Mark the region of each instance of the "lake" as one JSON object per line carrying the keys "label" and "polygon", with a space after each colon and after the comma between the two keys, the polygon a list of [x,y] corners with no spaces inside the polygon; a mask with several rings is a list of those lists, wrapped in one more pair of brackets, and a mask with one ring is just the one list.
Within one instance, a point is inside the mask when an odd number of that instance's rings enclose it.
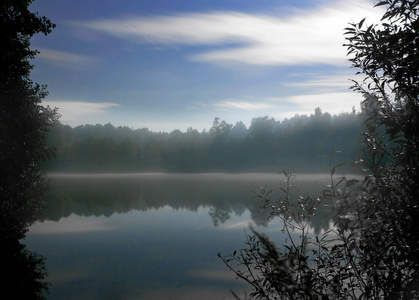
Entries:
{"label": "lake", "polygon": [[[281,226],[278,218],[268,222],[268,211],[260,211],[261,202],[254,197],[253,191],[262,186],[276,191],[272,199],[280,195],[279,188],[284,184],[285,176],[280,174],[227,174],[221,173],[199,174],[177,174],[149,173],[145,174],[50,174],[52,181],[51,197],[44,216],[30,228],[25,241],[28,248],[46,257],[47,279],[51,284],[48,299],[201,299],[232,299],[230,288],[242,296],[249,287],[235,280],[235,275],[225,267],[217,253],[225,254],[243,248],[250,223],[259,231],[265,232],[279,244],[284,241],[280,232]],[[314,195],[328,184],[329,174],[306,175],[295,177],[295,195]],[[328,228],[327,212],[320,212],[318,218],[313,221],[312,230],[317,233]]]}

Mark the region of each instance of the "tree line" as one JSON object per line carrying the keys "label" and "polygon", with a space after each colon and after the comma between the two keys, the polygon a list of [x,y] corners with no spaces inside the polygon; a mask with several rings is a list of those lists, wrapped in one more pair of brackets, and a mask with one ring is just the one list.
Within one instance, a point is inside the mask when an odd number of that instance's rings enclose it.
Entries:
{"label": "tree line", "polygon": [[267,116],[253,118],[249,127],[242,122],[238,122],[234,125],[215,117],[210,129],[199,132],[195,129],[190,128],[185,132],[175,130],[169,133],[163,132],[152,132],[146,128],[136,129],[125,127],[115,127],[109,123],[105,125],[84,125],[73,128],[57,122],[51,130],[48,138],[49,145],[56,148],[56,157],[43,164],[45,171],[69,171],[104,172],[108,171],[127,172],[157,171],[178,172],[208,172],[225,171],[229,172],[252,171],[276,171],[288,167],[300,171],[327,171],[331,148],[341,150],[339,161],[354,161],[360,148],[359,133],[362,123],[356,111],[332,115],[317,108],[312,115],[296,115],[292,118],[279,121]]}

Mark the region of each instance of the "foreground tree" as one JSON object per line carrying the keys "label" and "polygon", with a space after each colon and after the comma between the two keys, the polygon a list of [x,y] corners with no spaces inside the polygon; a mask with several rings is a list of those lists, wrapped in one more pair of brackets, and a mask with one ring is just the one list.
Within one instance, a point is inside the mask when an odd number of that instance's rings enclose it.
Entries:
{"label": "foreground tree", "polygon": [[6,234],[14,237],[21,238],[29,222],[33,221],[37,211],[37,204],[43,200],[46,183],[45,176],[40,170],[38,165],[41,160],[49,158],[54,153],[46,145],[46,137],[49,127],[53,125],[57,117],[56,111],[41,105],[41,101],[47,94],[45,87],[33,83],[29,77],[32,66],[29,61],[38,52],[30,49],[29,39],[35,34],[41,32],[47,35],[53,26],[45,17],[39,17],[29,11],[28,7],[32,1],[2,1],[0,14],[2,33],[1,41],[0,72],[0,135],[1,139],[0,158],[1,174],[0,179],[1,199],[0,204],[1,224],[5,226],[10,223],[13,228],[7,228]]}
{"label": "foreground tree", "polygon": [[41,263],[43,259],[29,252],[19,242],[24,236],[28,226],[35,221],[44,201],[47,187],[47,181],[44,174],[39,167],[39,162],[50,157],[54,152],[46,146],[46,138],[49,128],[56,120],[58,116],[56,111],[42,106],[40,101],[47,95],[46,88],[32,82],[29,77],[32,66],[29,61],[36,55],[37,51],[30,49],[30,38],[37,33],[48,34],[54,26],[50,21],[29,11],[30,0],[4,0],[0,5],[1,38],[0,51],[0,234],[2,253],[10,269],[2,270],[5,277],[1,282],[4,292],[17,298],[26,299],[36,299],[41,297],[41,292],[46,286],[42,281],[45,275]]}
{"label": "foreground tree", "polygon": [[419,296],[419,205],[419,176],[418,172],[419,158],[419,29],[419,1],[398,1],[388,0],[379,2],[377,6],[387,5],[387,10],[383,17],[381,26],[375,25],[367,25],[364,20],[346,29],[348,51],[353,66],[366,76],[362,83],[354,82],[352,89],[362,94],[364,98],[362,105],[365,122],[365,129],[363,133],[363,164],[371,173],[365,178],[364,184],[368,189],[368,197],[362,198],[361,207],[362,219],[349,225],[362,228],[362,233],[357,244],[362,254],[358,263],[360,269],[368,274],[372,286],[379,291],[378,295],[394,299],[412,299]]}
{"label": "foreground tree", "polygon": [[[336,168],[331,166],[331,188],[318,197],[310,198],[297,198],[295,202],[291,201],[289,183],[283,190],[285,196],[273,201],[268,191],[260,190],[257,195],[263,199],[265,208],[270,209],[272,216],[282,218],[284,225],[283,230],[291,242],[282,250],[276,248],[268,238],[256,232],[248,238],[247,248],[222,257],[223,261],[240,278],[252,285],[254,297],[266,299],[419,299],[419,176],[418,172],[419,148],[419,55],[418,40],[419,34],[418,1],[388,0],[377,2],[376,7],[385,5],[387,9],[379,25],[368,25],[365,19],[346,28],[348,54],[353,66],[366,78],[361,82],[354,81],[353,90],[363,95],[362,116],[364,120],[363,149],[358,162],[367,171],[364,180],[349,180],[343,177],[336,180],[334,176]],[[334,229],[319,237],[310,236],[307,231],[307,224],[321,201],[332,201]],[[293,177],[286,173],[288,184]]]}

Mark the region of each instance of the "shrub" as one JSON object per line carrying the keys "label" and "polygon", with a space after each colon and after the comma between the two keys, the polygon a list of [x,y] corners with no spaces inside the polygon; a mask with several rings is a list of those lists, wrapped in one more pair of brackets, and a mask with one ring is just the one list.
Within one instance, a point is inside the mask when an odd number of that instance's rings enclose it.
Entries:
{"label": "shrub", "polygon": [[[363,180],[335,176],[336,167],[331,168],[331,186],[317,197],[300,198],[296,206],[289,202],[291,175],[286,172],[287,184],[283,190],[284,196],[276,200],[270,199],[269,192],[261,190],[257,196],[262,199],[265,209],[270,209],[272,217],[279,217],[283,223],[288,242],[283,249],[277,248],[266,236],[254,231],[248,236],[246,248],[220,257],[233,272],[252,286],[252,297],[264,299],[419,299],[419,185],[418,164],[419,156],[419,109],[418,104],[419,94],[418,1],[387,0],[379,2],[376,6],[387,5],[387,10],[380,25],[366,25],[365,19],[346,28],[348,54],[353,66],[366,76],[362,82],[353,81],[352,89],[362,94],[362,115],[364,127],[361,134],[363,147],[356,165],[363,167],[365,172]],[[321,236],[311,236],[307,230],[308,223],[319,205],[323,205],[330,200],[333,228]]]}

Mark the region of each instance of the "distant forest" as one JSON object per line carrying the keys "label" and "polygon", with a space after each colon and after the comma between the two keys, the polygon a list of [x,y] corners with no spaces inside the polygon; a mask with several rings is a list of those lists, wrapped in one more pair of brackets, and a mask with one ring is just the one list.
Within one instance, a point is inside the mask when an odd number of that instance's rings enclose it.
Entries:
{"label": "distant forest", "polygon": [[341,152],[332,159],[337,163],[351,163],[355,161],[360,147],[359,131],[362,124],[358,113],[343,113],[333,116],[318,109],[311,115],[297,115],[292,118],[278,121],[268,116],[253,118],[248,129],[241,121],[233,125],[215,118],[209,131],[199,132],[191,127],[185,132],[175,130],[169,133],[149,131],[147,128],[133,129],[126,127],[115,127],[111,124],[101,125],[83,125],[74,128],[58,123],[51,129],[49,136],[49,144],[57,149],[57,157],[44,163],[43,168],[48,172],[198,172],[277,172],[287,168],[294,172],[329,172],[329,161],[332,148]]}

